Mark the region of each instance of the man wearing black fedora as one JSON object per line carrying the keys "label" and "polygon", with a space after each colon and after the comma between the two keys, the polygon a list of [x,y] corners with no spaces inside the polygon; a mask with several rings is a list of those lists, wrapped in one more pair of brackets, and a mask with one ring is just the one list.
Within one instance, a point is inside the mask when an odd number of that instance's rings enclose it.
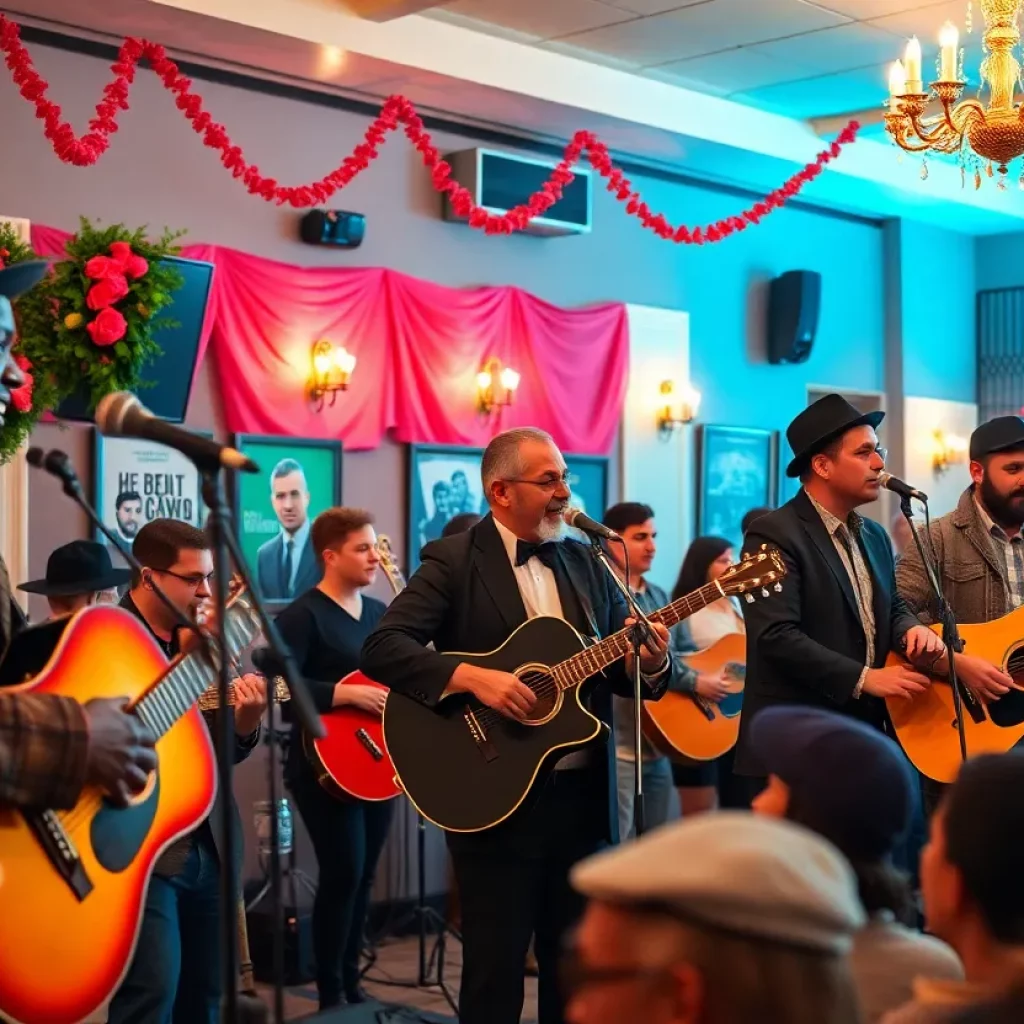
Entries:
{"label": "man wearing black fedora", "polygon": [[118,603],[117,588],[128,584],[131,579],[131,569],[113,567],[108,549],[105,545],[89,540],[75,540],[54,550],[48,558],[45,578],[20,584],[18,590],[46,596],[52,618],[70,615],[93,604],[103,602]]}
{"label": "man wearing black fedora", "polygon": [[[85,784],[97,785],[122,802],[145,787],[149,773],[156,765],[154,738],[137,717],[123,714],[120,700],[93,700],[83,707],[72,698],[58,695],[0,691],[0,806],[72,808]],[[13,391],[24,384],[24,376],[12,358],[16,326],[11,301],[40,282],[49,265],[40,260],[4,267],[0,261],[0,428]],[[8,571],[0,557],[0,658],[8,650],[16,619]]]}
{"label": "man wearing black fedora", "polygon": [[801,479],[801,491],[783,507],[754,521],[744,541],[748,552],[766,544],[779,547],[789,572],[780,592],[746,605],[747,665],[745,696],[735,763],[735,774],[748,777],[751,797],[763,786],[765,771],[750,742],[750,725],[761,709],[778,704],[802,704],[847,714],[881,730],[886,722],[884,697],[909,697],[930,684],[928,678],[909,667],[883,667],[890,650],[897,649],[918,666],[927,667],[944,653],[940,639],[917,619],[896,592],[892,546],[882,526],[860,516],[855,509],[878,498],[885,455],[874,432],[885,413],[861,413],[840,395],[831,393],[801,412],[786,429],[793,456],[786,475]]}

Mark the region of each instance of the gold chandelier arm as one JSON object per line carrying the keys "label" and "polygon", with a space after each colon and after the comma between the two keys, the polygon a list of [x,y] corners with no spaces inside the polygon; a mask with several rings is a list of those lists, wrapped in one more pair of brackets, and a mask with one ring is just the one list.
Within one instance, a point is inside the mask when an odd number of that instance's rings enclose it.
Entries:
{"label": "gold chandelier arm", "polygon": [[932,144],[928,142],[916,143],[912,141],[913,135],[909,118],[905,115],[885,115],[886,126],[889,133],[900,148],[910,153],[924,152],[932,148]]}
{"label": "gold chandelier arm", "polygon": [[962,133],[954,126],[948,125],[944,116],[925,120],[914,114],[910,114],[910,119],[914,132],[920,140],[926,144],[926,148],[934,148],[949,151],[958,144]]}
{"label": "gold chandelier arm", "polygon": [[977,119],[985,120],[984,106],[977,100],[964,100],[951,109],[946,107],[946,119],[951,129],[961,135],[966,131],[971,122]]}

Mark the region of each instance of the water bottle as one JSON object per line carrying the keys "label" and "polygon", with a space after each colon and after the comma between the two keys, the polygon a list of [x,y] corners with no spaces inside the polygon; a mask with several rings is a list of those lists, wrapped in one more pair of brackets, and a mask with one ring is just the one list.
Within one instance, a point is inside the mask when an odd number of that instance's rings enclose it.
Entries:
{"label": "water bottle", "polygon": [[[264,857],[269,857],[272,850],[272,842],[271,815],[274,809],[271,801],[254,801],[254,821],[258,845],[259,854]],[[277,802],[278,840],[278,855],[285,855],[291,852],[293,845],[293,821],[288,798],[280,798]]]}

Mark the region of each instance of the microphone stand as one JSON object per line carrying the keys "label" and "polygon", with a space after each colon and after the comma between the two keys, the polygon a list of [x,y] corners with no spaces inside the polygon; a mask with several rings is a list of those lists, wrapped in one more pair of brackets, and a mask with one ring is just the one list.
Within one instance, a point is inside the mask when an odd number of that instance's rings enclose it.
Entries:
{"label": "microphone stand", "polygon": [[[636,620],[630,631],[633,656],[632,676],[633,690],[633,739],[635,764],[634,779],[634,816],[636,837],[642,836],[645,828],[644,793],[642,774],[642,675],[640,663],[640,650],[644,643],[653,638],[654,634],[649,620],[637,603],[628,582],[628,555],[627,560],[627,583],[623,580],[609,560],[601,541],[597,536],[589,535],[592,555],[606,570],[623,596],[631,614]],[[620,842],[627,838],[620,835]]]}
{"label": "microphone stand", "polygon": [[[963,651],[964,643],[959,633],[955,617],[949,604],[945,598],[938,576],[938,565],[926,551],[918,531],[914,525],[911,498],[905,495],[900,495],[900,508],[911,529],[920,558],[933,592],[942,629],[941,633],[947,656],[947,679],[951,687],[961,760],[967,761],[967,748],[963,715],[963,693],[957,676],[954,654]],[[976,698],[966,690],[966,699],[974,704]],[[920,499],[927,506],[926,499]]]}

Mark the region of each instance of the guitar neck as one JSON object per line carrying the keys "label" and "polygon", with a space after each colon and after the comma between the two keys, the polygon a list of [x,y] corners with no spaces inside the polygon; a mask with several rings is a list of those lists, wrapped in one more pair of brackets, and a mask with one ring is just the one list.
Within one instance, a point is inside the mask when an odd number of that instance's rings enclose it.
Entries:
{"label": "guitar neck", "polygon": [[[217,670],[202,650],[181,657],[173,663],[167,673],[135,704],[134,711],[153,732],[157,738],[163,736],[201,697],[216,677]],[[253,640],[258,628],[246,605],[239,602],[228,608],[224,623],[224,634],[229,653],[232,658]]]}
{"label": "guitar neck", "polygon": [[[625,656],[632,644],[630,629],[623,629],[551,668],[552,675],[560,689],[567,689],[578,685]],[[647,616],[650,620],[659,622],[670,628],[702,608],[720,599],[724,595],[721,587],[714,581]]]}

